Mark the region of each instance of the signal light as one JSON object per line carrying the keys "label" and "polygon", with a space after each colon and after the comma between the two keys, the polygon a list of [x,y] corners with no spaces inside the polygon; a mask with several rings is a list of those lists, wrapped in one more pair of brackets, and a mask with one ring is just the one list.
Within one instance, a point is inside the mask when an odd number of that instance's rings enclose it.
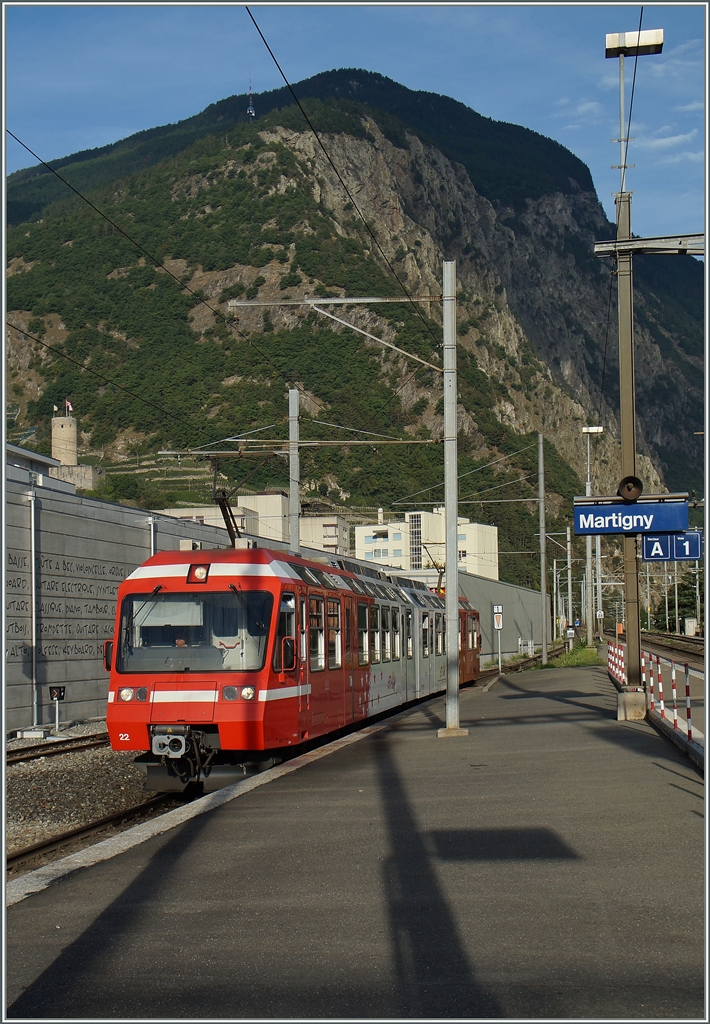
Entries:
{"label": "signal light", "polygon": [[188,571],[187,578],[187,583],[198,583],[203,584],[207,582],[210,566],[208,565],[191,565]]}
{"label": "signal light", "polygon": [[233,701],[237,699],[237,688],[233,686],[225,686],[222,692],[222,696],[225,701]]}

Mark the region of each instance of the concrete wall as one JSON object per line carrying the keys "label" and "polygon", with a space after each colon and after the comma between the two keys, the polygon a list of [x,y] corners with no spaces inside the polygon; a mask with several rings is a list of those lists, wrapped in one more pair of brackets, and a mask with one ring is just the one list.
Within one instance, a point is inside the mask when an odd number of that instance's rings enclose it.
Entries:
{"label": "concrete wall", "polygon": [[[151,554],[150,512],[78,496],[68,484],[41,477],[45,485],[35,487],[36,575],[36,685],[40,724],[53,721],[54,706],[48,697],[48,684],[66,685],[66,699],[61,708],[61,721],[85,719],[105,715],[107,680],[102,661],[102,642],[112,634],[118,584]],[[30,474],[25,468],[7,465],[6,630],[6,732],[33,725],[30,524]],[[155,550],[179,549],[181,540],[199,542],[206,548],[229,547],[229,540],[226,530],[153,514]]]}
{"label": "concrete wall", "polygon": [[[518,638],[525,642],[532,639],[537,647],[541,644],[540,592],[529,589],[464,573],[459,573],[459,587],[462,594],[467,597],[479,612],[483,639],[482,662],[497,656],[497,639],[493,625],[493,605],[503,605],[503,629],[501,633],[501,650],[503,655],[518,654]],[[548,643],[551,635],[550,616],[550,599],[548,594],[547,601]]]}

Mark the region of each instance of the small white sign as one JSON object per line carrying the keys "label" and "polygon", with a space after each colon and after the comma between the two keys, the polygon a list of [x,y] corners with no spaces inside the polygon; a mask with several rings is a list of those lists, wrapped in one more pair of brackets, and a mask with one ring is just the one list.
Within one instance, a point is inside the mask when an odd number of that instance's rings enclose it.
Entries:
{"label": "small white sign", "polygon": [[567,628],[566,633],[567,637],[571,639],[575,637],[575,629],[573,628]]}
{"label": "small white sign", "polygon": [[503,626],[503,619],[502,612],[494,612],[494,630],[502,630]]}
{"label": "small white sign", "polygon": [[598,609],[596,613],[596,617],[599,619],[603,619],[604,617],[604,612],[602,609]]}
{"label": "small white sign", "polygon": [[497,614],[502,614],[503,610],[503,606],[501,605],[494,605],[493,608],[494,614],[499,613]]}

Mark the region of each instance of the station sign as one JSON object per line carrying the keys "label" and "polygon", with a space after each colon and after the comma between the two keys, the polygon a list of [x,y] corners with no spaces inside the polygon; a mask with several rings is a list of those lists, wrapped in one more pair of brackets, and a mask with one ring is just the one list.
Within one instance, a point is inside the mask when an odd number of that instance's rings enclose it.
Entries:
{"label": "station sign", "polygon": [[688,529],[688,501],[639,500],[635,502],[627,502],[619,499],[596,504],[575,499],[574,512],[574,531],[576,535],[623,534],[633,535],[640,534],[679,533]]}
{"label": "station sign", "polygon": [[699,560],[702,556],[702,536],[699,531],[688,531],[683,533],[651,534],[643,536],[642,553],[642,561],[672,561]]}

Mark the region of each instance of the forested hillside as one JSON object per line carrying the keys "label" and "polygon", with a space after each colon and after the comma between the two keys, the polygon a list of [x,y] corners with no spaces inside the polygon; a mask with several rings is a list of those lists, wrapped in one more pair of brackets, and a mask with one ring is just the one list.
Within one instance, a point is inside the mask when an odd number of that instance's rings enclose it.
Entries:
{"label": "forested hillside", "polygon": [[[334,438],[334,430],[313,419],[403,440],[442,438],[441,376],[301,307],[241,309],[235,322],[227,304],[230,298],[295,299],[308,295],[392,295],[439,294],[442,258],[458,260],[459,454],[464,516],[499,525],[504,578],[531,584],[536,580],[536,505],[511,501],[536,496],[535,432],[542,428],[546,438],[548,510],[553,530],[568,521],[571,495],[581,492],[581,426],[601,412],[607,431],[599,447],[598,484],[612,487],[617,475],[615,329],[606,350],[609,274],[590,255],[594,240],[610,233],[584,165],[560,146],[515,126],[497,125],[444,97],[416,93],[364,72],[336,72],[311,79],[325,97],[307,100],[307,110],[351,195],[346,193],[295,106],[258,105],[259,119],[249,125],[232,98],[189,121],[64,161],[61,172],[126,234],[66,190],[60,199],[52,176],[28,171],[11,176],[13,202],[35,204],[34,214],[8,231],[8,291],[10,387],[14,431],[37,427],[31,445],[47,447],[51,409],[69,397],[78,414],[85,456],[116,466],[130,457],[198,445],[275,424],[263,437],[286,437],[287,387],[297,385],[304,393],[304,437]],[[659,470],[674,487],[695,484],[702,465],[693,429],[701,429],[702,276],[695,262],[678,259],[667,272],[659,264],[638,274],[639,387],[649,396],[639,432],[644,478],[657,485]],[[354,446],[337,430],[343,446],[303,452],[304,494],[352,506],[401,510],[414,491],[417,503],[442,501],[442,450],[439,444]],[[438,363],[442,317],[437,303],[411,305],[341,308],[340,316],[420,357]],[[187,495],[166,492],[158,477],[129,478],[112,476],[106,495],[159,507]],[[224,460],[222,468],[234,482],[249,475],[249,488],[287,484],[286,461],[271,457],[260,463]],[[683,416],[685,467],[667,450]]]}

